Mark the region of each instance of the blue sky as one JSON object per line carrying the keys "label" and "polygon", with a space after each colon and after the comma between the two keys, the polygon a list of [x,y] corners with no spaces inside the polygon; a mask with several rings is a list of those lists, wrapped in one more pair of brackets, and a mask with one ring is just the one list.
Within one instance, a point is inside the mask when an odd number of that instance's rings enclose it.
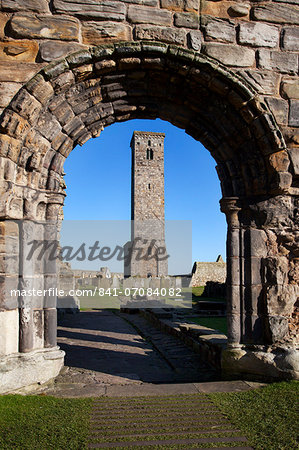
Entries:
{"label": "blue sky", "polygon": [[162,132],[166,133],[165,142],[165,220],[192,220],[192,261],[215,261],[219,253],[225,258],[226,223],[224,214],[220,213],[219,202],[221,195],[220,183],[215,168],[216,163],[206,149],[182,130],[175,127],[166,121],[158,120],[134,120],[112,125],[104,129],[100,137],[90,140],[82,147],[76,147],[67,159],[64,166],[67,197],[65,201],[64,216],[66,220],[130,220],[131,184],[131,156],[130,141],[134,130]]}

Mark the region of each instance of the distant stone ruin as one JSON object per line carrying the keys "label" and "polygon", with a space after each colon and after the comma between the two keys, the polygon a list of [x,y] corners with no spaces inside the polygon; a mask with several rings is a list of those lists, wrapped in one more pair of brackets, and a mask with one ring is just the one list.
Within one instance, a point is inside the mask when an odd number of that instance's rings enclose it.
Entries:
{"label": "distant stone ruin", "polygon": [[204,286],[208,283],[206,282],[225,283],[226,281],[226,264],[222,258],[220,254],[215,262],[202,262],[198,261],[194,263],[192,270],[192,274],[191,283],[192,287]]}

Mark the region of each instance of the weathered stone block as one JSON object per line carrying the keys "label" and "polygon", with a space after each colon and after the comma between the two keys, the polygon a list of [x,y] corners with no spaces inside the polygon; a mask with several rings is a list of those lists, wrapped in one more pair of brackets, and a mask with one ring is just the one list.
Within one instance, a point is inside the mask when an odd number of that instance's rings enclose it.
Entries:
{"label": "weathered stone block", "polygon": [[205,38],[208,42],[213,40],[221,42],[234,42],[236,35],[235,26],[233,22],[225,20],[220,20],[215,19],[208,22],[205,28]]}
{"label": "weathered stone block", "polygon": [[28,63],[10,62],[0,62],[0,81],[7,81],[18,82],[23,83],[27,81],[37,73],[41,69],[42,65],[34,63]]}
{"label": "weathered stone block", "polygon": [[26,88],[38,101],[44,105],[45,105],[54,93],[54,91],[50,83],[45,81],[41,74],[38,74],[26,84]]}
{"label": "weathered stone block", "polygon": [[36,41],[16,40],[10,41],[0,42],[0,61],[16,61],[33,62],[37,55],[38,49],[38,45]]}
{"label": "weathered stone block", "polygon": [[91,44],[95,45],[103,43],[103,42],[120,41],[132,40],[132,31],[131,27],[122,23],[110,22],[88,22],[82,24],[82,35],[84,44]]}
{"label": "weathered stone block", "polygon": [[39,154],[43,155],[49,150],[51,146],[50,142],[43,137],[38,133],[34,131],[31,129],[27,134],[27,135],[24,142],[25,147],[30,151],[30,150],[34,151],[37,147],[39,150]]}
{"label": "weathered stone block", "polygon": [[73,140],[71,139],[67,136],[66,135],[64,140],[58,149],[59,153],[66,157],[70,154],[74,146]]}
{"label": "weathered stone block", "polygon": [[[123,70],[137,68],[141,63],[141,59],[139,58],[121,58],[119,61],[118,65],[120,70]],[[113,92],[115,93],[109,93],[108,97],[112,100],[116,99],[120,97],[127,96],[127,93],[121,89],[122,90],[116,91]]]}
{"label": "weathered stone block", "polygon": [[234,3],[236,4],[232,4],[228,9],[228,14],[232,17],[246,17],[249,13],[250,9],[250,5],[247,3]]}
{"label": "weathered stone block", "polygon": [[287,172],[290,163],[288,155],[286,151],[287,150],[280,150],[282,151],[275,152],[269,155],[269,162],[271,167],[273,168],[277,171],[283,172]]}
{"label": "weathered stone block", "polygon": [[292,126],[299,127],[299,100],[290,100],[290,108],[289,121],[289,125]]}
{"label": "weathered stone block", "polygon": [[67,135],[68,135],[74,140],[80,135],[85,128],[85,126],[79,117],[74,117],[65,124],[64,127],[63,127]]}
{"label": "weathered stone block", "polygon": [[243,77],[245,77],[248,82],[254,86],[257,91],[261,93],[270,95],[278,92],[278,83],[279,75],[275,73],[267,71],[257,70],[243,70],[239,72]]}
{"label": "weathered stone block", "polygon": [[169,10],[176,11],[183,11],[184,9],[184,0],[161,0],[161,7]]}
{"label": "weathered stone block", "polygon": [[18,91],[21,87],[22,85],[23,84],[19,83],[0,82],[0,107],[6,107],[14,96]]}
{"label": "weathered stone block", "polygon": [[46,66],[43,71],[44,75],[47,80],[51,80],[57,77],[69,69],[68,65],[65,59],[64,59],[57,62],[54,62]]}
{"label": "weathered stone block", "polygon": [[181,13],[175,13],[174,18],[174,25],[178,27],[190,28],[194,29],[198,29],[199,23],[199,15],[196,13],[190,12],[185,12]]}
{"label": "weathered stone block", "polygon": [[92,56],[89,50],[88,49],[84,49],[73,53],[67,57],[66,58],[68,65],[71,68],[77,67],[85,64],[89,64],[92,63]]}
{"label": "weathered stone block", "polygon": [[251,228],[250,231],[249,235],[250,243],[250,250],[251,256],[258,258],[259,257],[265,257],[267,254],[267,248],[266,246],[267,236],[264,230],[262,230]]}
{"label": "weathered stone block", "polygon": [[151,40],[157,40],[171,43],[179,45],[184,45],[186,38],[186,30],[176,29],[169,27],[150,26],[144,25],[137,25],[135,29],[136,40],[144,40],[142,39]]}
{"label": "weathered stone block", "polygon": [[199,0],[161,0],[161,7],[167,9],[174,11],[198,11],[199,7]]}
{"label": "weathered stone block", "polygon": [[125,3],[126,3],[142,5],[146,6],[159,7],[159,0],[120,0]]}
{"label": "weathered stone block", "polygon": [[271,286],[282,285],[287,284],[288,280],[288,272],[289,268],[288,259],[285,257],[269,257],[267,258],[263,258],[262,263],[263,270],[264,274],[264,279],[267,284]]}
{"label": "weathered stone block", "polygon": [[279,23],[299,24],[299,10],[295,7],[284,5],[277,5],[273,3],[269,3],[271,4],[266,4],[259,6],[254,7],[252,10],[253,19],[258,20],[264,21],[268,22]]}
{"label": "weathered stone block", "polygon": [[277,46],[279,42],[279,35],[280,31],[278,27],[261,23],[245,22],[240,24],[238,39],[239,43],[253,46],[258,47],[268,47],[272,48]]}
{"label": "weathered stone block", "polygon": [[128,21],[134,23],[139,24],[143,23],[146,24],[163,25],[170,26],[172,23],[172,15],[170,11],[164,10],[160,10],[148,7],[142,6],[138,6],[130,5],[128,11]]}
{"label": "weathered stone block", "polygon": [[248,67],[253,65],[255,61],[255,54],[254,50],[247,48],[240,47],[236,45],[228,44],[227,45],[218,43],[206,43],[203,48],[204,52],[209,56],[216,59],[224,64],[229,66],[244,67]]}
{"label": "weathered stone block", "polygon": [[0,126],[0,128],[4,131],[10,136],[16,138],[17,138],[24,134],[29,128],[29,123],[23,118],[15,112],[10,110],[5,110],[5,111],[1,119]]}
{"label": "weathered stone block", "polygon": [[201,32],[196,30],[193,30],[189,32],[187,36],[189,43],[190,47],[194,50],[196,51],[200,51],[202,43],[202,36]]}
{"label": "weathered stone block", "polygon": [[287,318],[279,316],[272,316],[268,318],[269,330],[271,337],[271,341],[272,343],[283,340],[288,334],[288,322]]}
{"label": "weathered stone block", "polygon": [[297,148],[291,148],[293,149],[288,149],[288,153],[291,161],[291,165],[294,173],[297,177],[299,174],[299,152]]}
{"label": "weathered stone block", "polygon": [[7,23],[9,19],[10,18],[8,14],[0,13],[0,37],[1,39],[4,38],[5,34],[5,28]]}
{"label": "weathered stone block", "polygon": [[286,144],[290,147],[299,147],[299,129],[296,127],[291,127],[287,126],[289,127],[284,127],[283,133],[284,131],[284,137]]}
{"label": "weathered stone block", "polygon": [[277,122],[277,123],[282,124],[286,124],[288,120],[288,103],[287,101],[280,98],[270,97],[268,98],[267,99],[267,103]]}
{"label": "weathered stone block", "polygon": [[57,120],[51,114],[46,112],[39,118],[38,123],[37,125],[40,132],[44,137],[50,141],[58,134],[61,132],[61,126]]}
{"label": "weathered stone block", "polygon": [[11,103],[10,107],[24,118],[28,120],[33,124],[39,113],[42,107],[41,103],[37,100],[29,93],[23,88],[19,93],[14,99]]}
{"label": "weathered stone block", "polygon": [[66,42],[52,41],[42,41],[39,45],[39,56],[43,61],[50,62],[56,59],[59,59],[71,53],[79,50],[83,48],[82,44]]}
{"label": "weathered stone block", "polygon": [[66,71],[51,81],[51,83],[55,92],[56,93],[60,93],[60,92],[68,90],[75,82],[75,80],[74,75],[72,71]]}
{"label": "weathered stone block", "polygon": [[271,315],[286,316],[291,316],[295,302],[299,293],[299,287],[295,285],[279,285],[269,287],[266,292],[267,300],[267,313]]}
{"label": "weathered stone block", "polygon": [[[226,18],[235,17],[236,13],[232,10],[238,5],[236,2],[232,1],[227,1],[223,0],[221,1],[206,1],[201,3],[201,15],[202,17],[206,15],[219,18]],[[241,17],[248,14],[249,10],[248,6],[246,4],[247,8],[245,12],[245,10],[243,10]]]}
{"label": "weathered stone block", "polygon": [[293,75],[297,74],[298,66],[298,56],[293,53],[287,53],[276,51],[272,51],[264,49],[260,49],[258,52],[258,65],[261,69],[274,70],[278,71],[282,73],[293,74]]}
{"label": "weathered stone block", "polygon": [[293,78],[295,79],[283,79],[283,80],[281,84],[281,92],[283,97],[290,99],[299,99],[299,82],[298,78]]}
{"label": "weathered stone block", "polygon": [[46,0],[25,0],[27,1],[21,0],[2,0],[1,5],[1,9],[6,11],[15,12],[13,13],[20,11],[30,11],[38,13],[48,13],[50,12],[49,7],[49,2]]}
{"label": "weathered stone block", "polygon": [[38,16],[16,15],[11,18],[10,27],[15,37],[25,38],[50,39],[54,39],[70,41],[78,41],[79,37],[79,23],[75,18],[67,17]]}
{"label": "weathered stone block", "polygon": [[73,73],[75,77],[76,80],[80,80],[81,81],[87,78],[92,74],[93,70],[93,65],[91,64],[86,64],[73,69]]}
{"label": "weathered stone block", "polygon": [[7,135],[0,135],[0,155],[3,156],[7,156],[11,159],[15,161],[17,160],[20,152],[21,146],[21,142],[18,140],[11,137]]}
{"label": "weathered stone block", "polygon": [[86,19],[91,18],[91,19],[95,18],[99,20],[104,20],[125,21],[126,7],[123,2],[119,1],[107,0],[103,0],[99,2],[98,0],[72,0],[68,1],[62,0],[54,0],[53,4],[54,6],[54,10],[59,13],[64,13],[76,16],[82,18]]}
{"label": "weathered stone block", "polygon": [[10,311],[0,311],[0,326],[2,331],[0,337],[0,356],[12,354],[18,352],[19,334],[19,319],[18,308]]}
{"label": "weathered stone block", "polygon": [[62,126],[63,125],[64,125],[71,120],[75,116],[71,108],[67,102],[66,101],[59,105],[59,107],[54,110],[54,114]]}
{"label": "weathered stone block", "polygon": [[284,50],[295,51],[299,51],[299,28],[297,27],[295,28],[287,27],[283,29],[282,38],[282,46]]}
{"label": "weathered stone block", "polygon": [[115,51],[117,54],[118,55],[124,57],[129,56],[133,56],[141,52],[141,44],[138,42],[129,42],[131,43],[126,42],[128,43],[123,43],[115,44]]}
{"label": "weathered stone block", "polygon": [[101,73],[107,73],[114,69],[116,66],[116,62],[112,60],[106,60],[95,63],[95,70]]}

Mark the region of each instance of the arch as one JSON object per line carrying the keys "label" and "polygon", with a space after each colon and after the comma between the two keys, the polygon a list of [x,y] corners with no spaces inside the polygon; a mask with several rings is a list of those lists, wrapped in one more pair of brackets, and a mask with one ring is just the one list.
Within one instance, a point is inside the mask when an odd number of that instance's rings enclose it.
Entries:
{"label": "arch", "polygon": [[185,129],[187,133],[204,144],[217,162],[217,168],[224,196],[253,197],[257,195],[284,192],[291,180],[279,173],[287,171],[288,158],[283,137],[268,107],[252,86],[246,81],[209,57],[171,45],[154,42],[128,43],[100,46],[72,54],[65,59],[48,65],[22,88],[4,111],[0,122],[2,154],[15,164],[15,174],[10,176],[11,182],[14,176],[27,181],[27,186],[59,193],[63,187],[62,174],[64,160],[77,144],[81,145],[90,138],[98,136],[104,127],[115,122],[137,118],[160,118],[169,121],[174,125]]}
{"label": "arch", "polygon": [[[88,139],[99,136],[103,128],[113,123],[138,118],[161,118],[184,130],[195,139],[202,142],[215,159],[223,195],[220,208],[226,214],[228,225],[228,312],[229,346],[223,357],[223,369],[239,375],[243,373],[261,376],[264,372],[274,378],[298,377],[295,352],[289,329],[293,308],[299,293],[294,283],[298,262],[298,246],[294,238],[296,227],[296,199],[291,193],[292,174],[288,171],[289,159],[283,136],[266,102],[245,79],[211,58],[177,46],[158,42],[133,41],[99,46],[77,52],[45,67],[20,89],[0,118],[1,177],[3,194],[0,213],[2,219],[27,219],[22,226],[22,234],[31,221],[43,219],[57,221],[61,214],[65,193],[63,174],[64,161],[75,146],[84,144]],[[44,298],[44,348],[56,348],[55,306]],[[20,308],[21,340],[19,347],[22,352],[32,351],[34,347],[33,319],[25,308]],[[41,281],[45,287],[51,282],[51,273]],[[277,353],[278,342],[283,346],[283,351]]]}

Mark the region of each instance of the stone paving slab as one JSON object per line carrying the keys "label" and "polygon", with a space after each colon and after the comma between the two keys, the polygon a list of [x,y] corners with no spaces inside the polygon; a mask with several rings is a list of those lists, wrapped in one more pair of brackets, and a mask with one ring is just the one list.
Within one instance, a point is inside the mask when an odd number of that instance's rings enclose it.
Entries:
{"label": "stone paving slab", "polygon": [[209,447],[222,449],[229,448],[250,449],[247,439],[240,430],[236,429],[205,394],[189,394],[176,396],[172,395],[148,397],[136,397],[100,399],[95,399],[91,420],[91,429],[89,437],[90,443],[88,448],[140,448],[144,449],[151,448],[205,448]]}

